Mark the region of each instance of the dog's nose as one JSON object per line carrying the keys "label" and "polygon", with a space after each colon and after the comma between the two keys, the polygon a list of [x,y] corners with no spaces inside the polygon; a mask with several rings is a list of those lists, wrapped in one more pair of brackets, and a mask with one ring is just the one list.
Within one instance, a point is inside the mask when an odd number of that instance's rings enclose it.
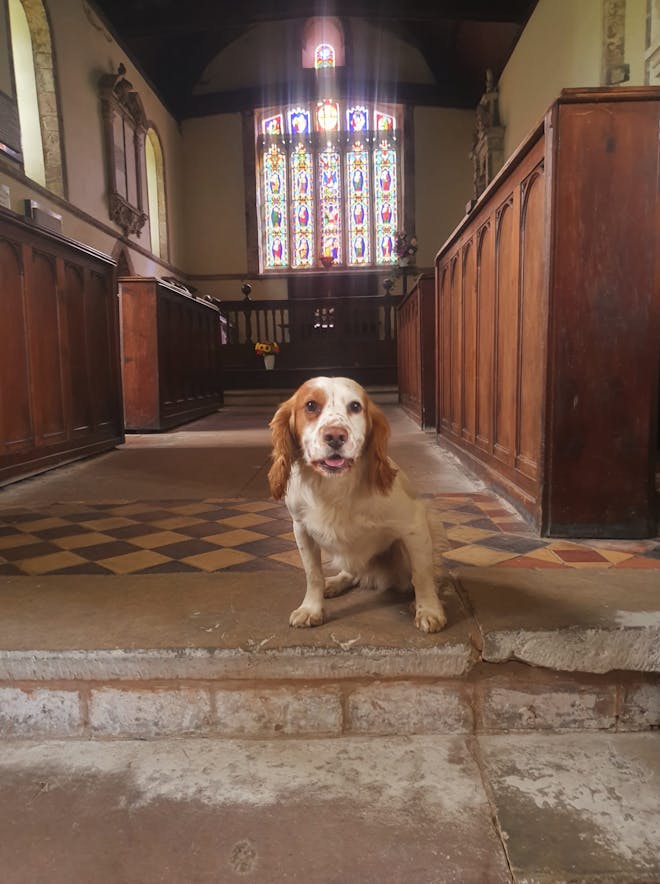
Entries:
{"label": "dog's nose", "polygon": [[341,448],[345,444],[347,437],[347,432],[345,428],[333,426],[325,428],[323,438],[325,443],[334,450]]}

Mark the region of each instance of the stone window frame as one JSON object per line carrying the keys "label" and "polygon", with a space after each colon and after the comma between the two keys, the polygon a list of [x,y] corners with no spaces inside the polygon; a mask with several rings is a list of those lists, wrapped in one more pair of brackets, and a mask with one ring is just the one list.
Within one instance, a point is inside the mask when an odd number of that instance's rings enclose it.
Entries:
{"label": "stone window frame", "polygon": [[42,0],[20,0],[24,10],[30,32],[35,76],[44,161],[46,189],[61,197],[66,197],[65,167],[60,105],[51,28],[47,8]]}

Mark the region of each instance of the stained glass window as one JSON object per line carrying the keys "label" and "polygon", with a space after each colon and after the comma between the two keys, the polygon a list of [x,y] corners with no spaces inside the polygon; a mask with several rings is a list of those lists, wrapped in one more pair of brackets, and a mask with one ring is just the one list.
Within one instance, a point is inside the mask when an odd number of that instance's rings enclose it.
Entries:
{"label": "stained glass window", "polygon": [[339,110],[338,103],[330,100],[325,100],[317,104],[317,130],[323,132],[335,132],[339,130]]}
{"label": "stained glass window", "polygon": [[334,262],[341,263],[343,259],[341,245],[342,228],[340,211],[341,205],[340,155],[338,150],[329,146],[320,153],[318,167],[319,181],[320,235],[321,255],[331,257]]}
{"label": "stained glass window", "polygon": [[259,173],[258,183],[261,267],[265,270],[314,269],[331,266],[368,267],[396,264],[395,236],[400,216],[400,147],[399,112],[394,105],[375,107],[369,103],[348,103],[328,98],[316,102],[271,109],[257,114]]}
{"label": "stained glass window", "polygon": [[288,266],[287,185],[285,156],[283,151],[276,145],[271,145],[264,158],[263,188],[265,213],[265,265],[268,269]]}
{"label": "stained glass window", "polygon": [[383,263],[396,260],[395,245],[395,232],[397,228],[398,215],[396,198],[397,184],[396,153],[389,145],[387,141],[383,141],[373,150],[374,180],[374,203],[375,223],[376,263]]}
{"label": "stained glass window", "polygon": [[335,67],[335,51],[333,46],[326,43],[322,43],[317,46],[315,52],[315,68],[318,69]]}
{"label": "stained glass window", "polygon": [[348,231],[347,244],[348,253],[346,262],[350,265],[362,265],[369,264],[371,260],[370,237],[370,221],[369,152],[361,141],[356,141],[348,152],[346,160],[346,179]]}
{"label": "stained glass window", "polygon": [[313,170],[311,153],[304,145],[298,144],[291,155],[291,202],[292,236],[293,241],[292,262],[292,267],[311,267],[314,263],[314,235]]}

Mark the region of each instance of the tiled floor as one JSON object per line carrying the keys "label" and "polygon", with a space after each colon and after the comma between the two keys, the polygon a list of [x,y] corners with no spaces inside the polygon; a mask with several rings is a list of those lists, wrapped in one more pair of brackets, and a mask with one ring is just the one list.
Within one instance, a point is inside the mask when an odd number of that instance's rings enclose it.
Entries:
{"label": "tiled floor", "polygon": [[[286,507],[271,500],[248,500],[234,497],[161,501],[109,501],[101,503],[61,503],[31,507],[8,506],[0,510],[0,575],[91,574],[116,574],[275,570],[301,567]],[[513,509],[496,497],[486,493],[447,493],[431,495],[430,505],[438,511],[445,526],[449,543],[445,558],[449,566],[467,565],[526,568],[660,568],[660,539],[628,541],[570,541],[538,537]]]}

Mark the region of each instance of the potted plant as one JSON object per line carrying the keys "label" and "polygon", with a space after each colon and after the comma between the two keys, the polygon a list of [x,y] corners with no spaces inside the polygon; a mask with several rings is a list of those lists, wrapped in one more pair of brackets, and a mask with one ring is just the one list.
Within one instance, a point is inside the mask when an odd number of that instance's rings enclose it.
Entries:
{"label": "potted plant", "polygon": [[417,238],[413,233],[412,235],[402,231],[395,232],[395,251],[398,261],[398,265],[402,267],[407,266],[414,257],[418,248],[418,243]]}
{"label": "potted plant", "polygon": [[279,353],[280,348],[276,341],[257,341],[255,344],[255,353],[259,356],[263,357],[264,365],[267,370],[271,370],[274,368],[275,360],[275,355]]}

